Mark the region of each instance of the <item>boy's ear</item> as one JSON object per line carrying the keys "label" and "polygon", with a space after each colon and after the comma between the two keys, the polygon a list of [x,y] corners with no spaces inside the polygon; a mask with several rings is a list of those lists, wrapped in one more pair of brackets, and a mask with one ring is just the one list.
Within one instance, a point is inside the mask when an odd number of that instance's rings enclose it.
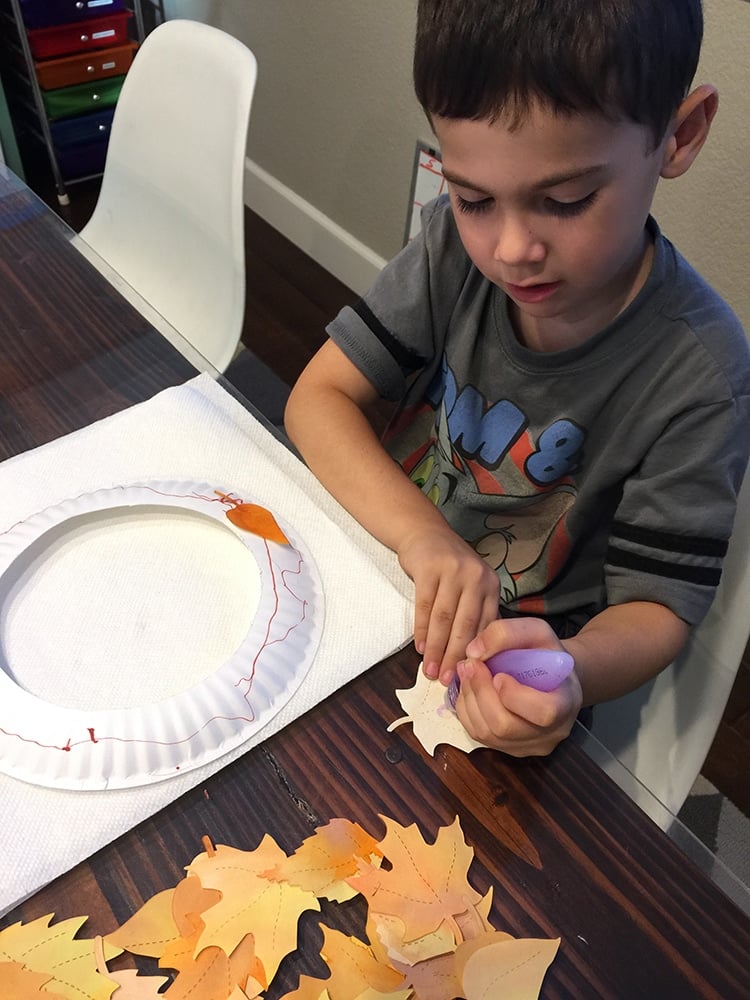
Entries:
{"label": "boy's ear", "polygon": [[684,100],[675,114],[664,150],[661,173],[663,178],[674,178],[683,174],[691,165],[705,142],[718,107],[718,90],[713,86],[705,83],[692,91]]}

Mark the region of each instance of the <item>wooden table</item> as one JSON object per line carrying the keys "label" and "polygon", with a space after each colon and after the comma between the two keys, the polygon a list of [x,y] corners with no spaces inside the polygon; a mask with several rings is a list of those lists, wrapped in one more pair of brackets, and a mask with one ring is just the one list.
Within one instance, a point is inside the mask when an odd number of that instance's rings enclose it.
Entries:
{"label": "wooden table", "polygon": [[[560,746],[548,759],[516,761],[489,750],[469,755],[440,746],[434,759],[424,753],[407,725],[389,734],[385,726],[403,714],[393,691],[413,685],[417,656],[410,647],[371,669],[301,718],[5,915],[0,926],[54,912],[56,919],[87,914],[86,936],[111,931],[155,892],[175,885],[207,836],[215,843],[251,850],[268,832],[290,853],[321,824],[336,816],[357,821],[378,838],[384,831],[379,814],[407,826],[416,822],[428,840],[458,815],[465,837],[476,853],[469,880],[481,894],[494,885],[492,924],[518,937],[562,937],[561,948],[546,977],[543,998],[745,998],[750,996],[750,920],[663,834],[572,740]],[[192,376],[195,370],[129,306],[69,244],[65,227],[17,185],[5,180],[0,167],[0,455],[6,458],[73,430]],[[302,917],[299,951],[282,965],[272,998],[295,987],[299,973],[325,975],[318,956],[321,937],[316,921]],[[324,907],[322,919],[353,934],[362,932],[363,909],[357,905]]]}

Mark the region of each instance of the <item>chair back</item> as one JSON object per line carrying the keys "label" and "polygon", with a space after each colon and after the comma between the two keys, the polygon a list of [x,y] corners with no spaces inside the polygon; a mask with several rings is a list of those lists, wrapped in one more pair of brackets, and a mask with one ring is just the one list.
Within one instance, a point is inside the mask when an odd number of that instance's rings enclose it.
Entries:
{"label": "chair back", "polygon": [[101,257],[216,368],[223,372],[239,342],[244,316],[245,292],[244,212],[243,182],[249,114],[257,75],[256,58],[244,44],[223,31],[198,22],[172,19],[158,26],[144,41],[126,78],[115,111],[100,194],[93,215],[80,235]]}
{"label": "chair back", "polygon": [[[655,679],[629,695],[595,707],[592,732],[639,780],[672,814],[676,814],[684,803],[710,749],[726,706],[750,633],[750,471],[740,491],[733,532],[723,566],[722,578],[711,607],[702,623],[694,629],[681,655]],[[643,803],[648,812],[648,796],[643,796]]]}

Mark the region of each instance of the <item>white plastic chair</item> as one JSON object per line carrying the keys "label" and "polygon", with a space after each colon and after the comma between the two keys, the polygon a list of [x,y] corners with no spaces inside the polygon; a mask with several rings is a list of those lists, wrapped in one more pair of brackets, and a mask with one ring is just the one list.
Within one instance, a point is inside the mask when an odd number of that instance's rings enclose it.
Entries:
{"label": "white plastic chair", "polygon": [[93,215],[79,236],[214,367],[223,372],[238,346],[244,317],[245,277],[243,178],[249,116],[257,74],[256,58],[244,44],[221,30],[194,21],[172,20],[159,25],[144,41],[125,80],[115,112],[100,194]]}
{"label": "white plastic chair", "polygon": [[[676,661],[651,682],[627,696],[595,707],[592,732],[674,816],[682,807],[710,749],[732,688],[750,633],[750,473],[747,473],[739,496],[734,529],[723,567],[722,579],[706,618],[693,632],[685,648]],[[650,808],[649,796],[636,793],[635,797],[660,825],[669,825],[663,814]]]}

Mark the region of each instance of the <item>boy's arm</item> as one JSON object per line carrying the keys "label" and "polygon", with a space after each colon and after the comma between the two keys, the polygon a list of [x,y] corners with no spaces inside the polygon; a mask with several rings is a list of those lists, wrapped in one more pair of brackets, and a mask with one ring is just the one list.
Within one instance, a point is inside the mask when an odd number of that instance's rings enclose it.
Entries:
{"label": "boy's arm", "polygon": [[401,566],[415,583],[415,642],[432,677],[441,669],[453,669],[457,660],[464,657],[467,642],[497,615],[499,583],[496,574],[449,526],[439,511],[386,453],[365,414],[379,396],[373,386],[334,343],[329,340],[310,362],[293,389],[285,412],[285,424],[288,434],[317,478],[369,532],[397,553]]}
{"label": "boy's arm", "polygon": [[[471,735],[483,742],[516,756],[545,755],[569,734],[581,706],[609,700],[630,692],[655,676],[677,656],[687,639],[689,626],[664,605],[643,601],[611,606],[597,615],[574,637],[563,641],[558,640],[546,622],[534,618],[503,619],[491,624],[467,646],[468,660],[459,666],[461,696],[457,707],[461,720]],[[575,659],[575,670],[557,691],[545,695],[521,684],[506,675],[490,676],[489,671],[478,662],[501,650],[514,647],[566,649]]]}

